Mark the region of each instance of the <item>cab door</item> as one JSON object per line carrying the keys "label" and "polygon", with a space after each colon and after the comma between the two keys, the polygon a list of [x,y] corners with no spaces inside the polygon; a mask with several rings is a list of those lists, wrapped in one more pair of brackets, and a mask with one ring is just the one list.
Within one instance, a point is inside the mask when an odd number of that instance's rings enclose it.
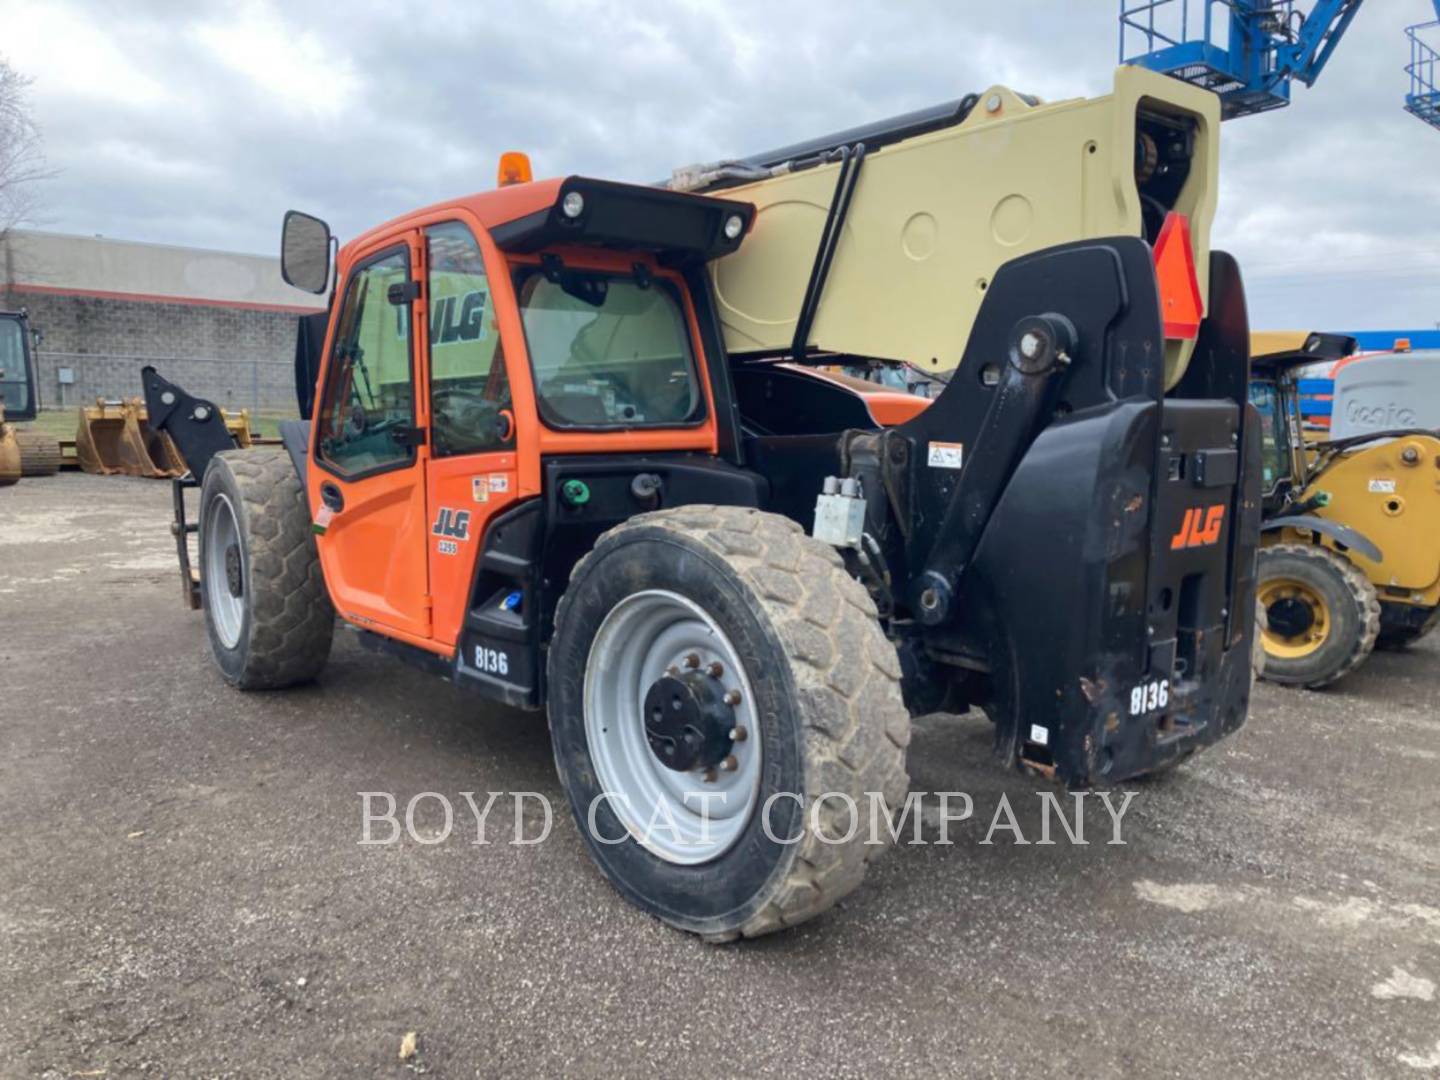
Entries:
{"label": "cab door", "polygon": [[340,615],[349,621],[413,640],[431,637],[431,606],[425,541],[428,529],[425,483],[425,406],[417,361],[418,289],[413,275],[420,235],[411,232],[390,236],[351,261],[330,343],[321,399],[316,414],[308,500],[321,534],[316,541],[329,590]]}
{"label": "cab door", "polygon": [[[434,606],[434,635],[437,645],[455,646],[468,604],[475,561],[489,523],[518,498],[515,422],[511,404],[511,381],[486,265],[474,232],[466,222],[449,219],[423,228],[428,316],[426,359],[430,431],[427,482],[431,529],[427,547]],[[504,275],[501,264],[493,272]]]}

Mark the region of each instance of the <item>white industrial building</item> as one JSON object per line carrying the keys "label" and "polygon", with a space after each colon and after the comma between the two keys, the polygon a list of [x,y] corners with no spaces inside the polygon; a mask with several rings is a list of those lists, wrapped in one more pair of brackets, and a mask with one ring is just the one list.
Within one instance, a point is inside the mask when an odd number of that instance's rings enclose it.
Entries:
{"label": "white industrial building", "polygon": [[0,239],[0,308],[26,308],[42,337],[39,355],[42,399],[47,407],[69,407],[102,398],[120,398],[139,394],[139,367],[152,364],[193,392],[231,408],[283,409],[293,404],[292,360],[296,317],[320,308],[319,298],[287,286],[280,277],[278,258],[170,245],[40,231],[13,230]]}

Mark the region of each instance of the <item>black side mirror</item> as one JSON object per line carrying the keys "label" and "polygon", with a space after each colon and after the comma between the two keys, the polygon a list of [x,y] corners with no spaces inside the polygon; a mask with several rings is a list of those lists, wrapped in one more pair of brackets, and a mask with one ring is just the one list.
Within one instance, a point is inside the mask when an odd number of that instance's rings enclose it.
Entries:
{"label": "black side mirror", "polygon": [[284,216],[282,228],[281,268],[282,278],[292,286],[318,295],[327,291],[330,283],[330,266],[331,234],[328,224],[320,219],[291,209]]}

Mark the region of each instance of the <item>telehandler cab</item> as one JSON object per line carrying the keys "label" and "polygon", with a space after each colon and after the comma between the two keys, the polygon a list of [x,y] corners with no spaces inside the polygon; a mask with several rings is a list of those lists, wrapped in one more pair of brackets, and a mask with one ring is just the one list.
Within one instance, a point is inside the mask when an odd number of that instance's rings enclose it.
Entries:
{"label": "telehandler cab", "polygon": [[[224,678],[246,690],[311,680],[325,664],[336,614],[362,641],[518,708],[548,710],[558,772],[591,855],[624,896],[666,921],[715,941],[760,934],[813,917],[854,888],[883,846],[849,823],[875,798],[902,805],[911,714],[984,708],[1001,760],[1068,785],[1108,785],[1169,767],[1242,725],[1250,696],[1259,441],[1246,401],[1248,326],[1236,263],[1206,246],[1215,193],[1218,105],[1213,95],[1146,71],[1122,69],[1112,96],[1045,104],[1003,89],[755,158],[683,170],[666,186],[637,186],[579,177],[530,182],[527,162],[506,155],[499,189],[415,211],[345,243],[331,275],[329,227],[295,211],[285,217],[281,259],[289,282],[330,298],[328,312],[302,321],[295,363],[302,420],[282,426],[285,451],[233,451],[212,407],[147,369],[143,381],[151,421],[172,434],[195,472],[176,484],[176,531],[188,595],[202,608]],[[934,401],[812,372],[870,357],[955,371]],[[200,487],[198,522],[187,521],[185,489]],[[187,534],[198,530],[198,567],[190,572]]]}

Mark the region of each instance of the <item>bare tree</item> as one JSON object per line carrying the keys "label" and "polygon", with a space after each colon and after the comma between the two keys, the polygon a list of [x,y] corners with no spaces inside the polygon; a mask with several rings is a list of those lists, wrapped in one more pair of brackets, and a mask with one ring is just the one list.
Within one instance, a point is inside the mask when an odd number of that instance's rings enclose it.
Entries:
{"label": "bare tree", "polygon": [[30,80],[11,66],[4,56],[0,54],[0,240],[13,227],[30,217],[37,204],[37,182],[47,177],[39,130],[30,113],[28,95]]}

